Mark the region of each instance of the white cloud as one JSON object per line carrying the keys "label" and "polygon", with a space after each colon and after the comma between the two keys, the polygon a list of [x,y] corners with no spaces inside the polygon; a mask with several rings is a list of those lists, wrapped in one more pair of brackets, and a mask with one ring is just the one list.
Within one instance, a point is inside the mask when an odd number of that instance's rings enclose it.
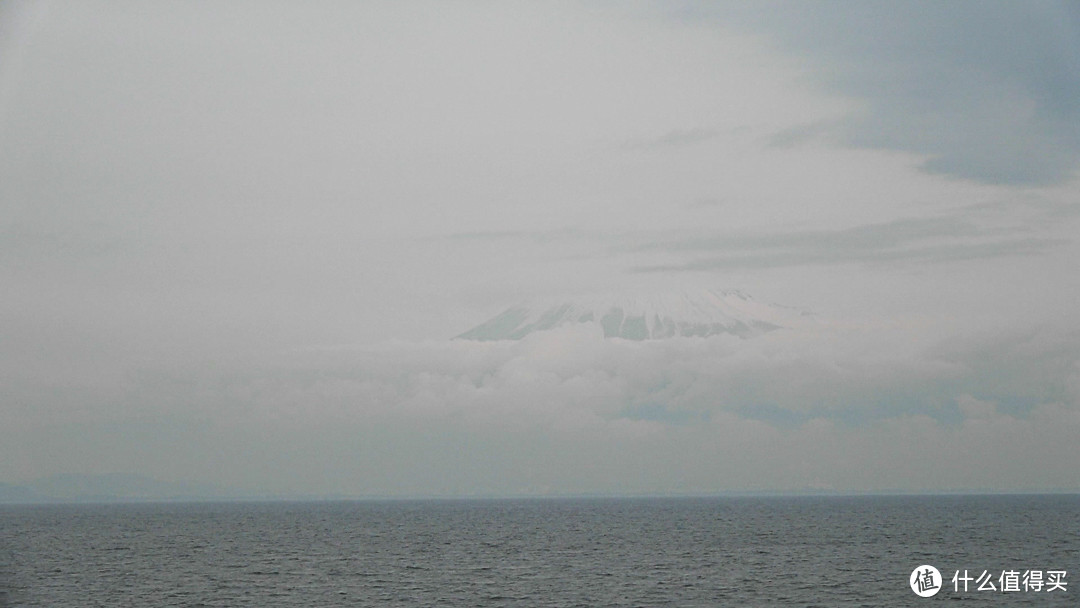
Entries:
{"label": "white cloud", "polygon": [[[404,342],[374,347],[317,350],[142,374],[108,404],[67,426],[44,411],[29,413],[12,432],[39,437],[49,428],[64,442],[75,427],[96,432],[111,425],[129,432],[128,444],[94,446],[94,463],[119,463],[125,454],[146,452],[142,473],[191,477],[198,457],[186,452],[194,444],[223,458],[205,480],[258,489],[374,494],[592,492],[709,492],[762,489],[798,490],[817,485],[846,491],[972,489],[1039,489],[1076,487],[1080,478],[1062,462],[1077,457],[1074,434],[1080,427],[1075,388],[1080,349],[1073,341],[1046,333],[996,337],[989,342],[959,338],[942,345],[937,336],[886,328],[853,330],[823,325],[799,330],[780,330],[749,340],[728,337],[637,342],[604,339],[586,326],[536,333],[516,342]],[[30,445],[11,435],[5,443],[6,462],[23,462],[56,444],[49,441]],[[1004,366],[1023,376],[997,387],[984,381]],[[1018,356],[1059,370],[1048,374],[1015,363]],[[152,438],[187,436],[182,448],[170,448]],[[284,467],[279,475],[266,472],[271,465]],[[1006,413],[994,402],[1012,401]]]}

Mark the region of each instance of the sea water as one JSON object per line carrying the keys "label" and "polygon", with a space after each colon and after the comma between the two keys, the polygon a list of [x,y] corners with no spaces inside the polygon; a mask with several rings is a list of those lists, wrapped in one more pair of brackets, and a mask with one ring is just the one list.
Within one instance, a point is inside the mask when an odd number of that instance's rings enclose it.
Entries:
{"label": "sea water", "polygon": [[[667,606],[904,606],[944,600],[963,600],[965,605],[1076,606],[1080,601],[1080,496],[1032,496],[739,497],[733,498],[468,500],[273,503],[34,505],[0,507],[0,606],[284,606],[307,607],[364,606],[540,607]],[[1052,570],[1065,589],[1001,591],[1006,573],[1029,574],[1038,571],[1044,582]],[[908,585],[913,569],[927,563],[942,573],[941,590],[933,598],[919,598]],[[985,573],[995,590],[978,590],[974,580]],[[966,591],[951,579],[964,571],[972,579]]]}

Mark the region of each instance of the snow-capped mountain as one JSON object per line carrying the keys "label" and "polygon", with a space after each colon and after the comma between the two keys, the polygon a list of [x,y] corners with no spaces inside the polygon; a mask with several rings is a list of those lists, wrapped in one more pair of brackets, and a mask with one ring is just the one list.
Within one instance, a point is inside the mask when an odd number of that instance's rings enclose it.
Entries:
{"label": "snow-capped mountain", "polygon": [[639,340],[731,334],[745,338],[795,324],[811,316],[807,311],[760,303],[745,293],[736,290],[706,291],[693,293],[655,294],[646,296],[611,298],[592,297],[572,301],[524,303],[510,308],[484,323],[459,335],[457,339],[482,340],[516,340],[534,332],[548,330],[575,323],[591,323],[602,327],[604,337]]}

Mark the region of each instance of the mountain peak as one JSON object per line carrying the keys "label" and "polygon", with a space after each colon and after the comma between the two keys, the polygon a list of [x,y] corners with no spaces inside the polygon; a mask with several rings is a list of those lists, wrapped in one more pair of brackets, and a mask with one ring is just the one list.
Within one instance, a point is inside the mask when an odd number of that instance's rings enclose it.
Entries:
{"label": "mountain peak", "polygon": [[727,334],[746,338],[787,326],[810,314],[796,309],[760,303],[747,294],[737,290],[702,290],[628,296],[583,297],[571,300],[549,300],[525,302],[511,307],[484,323],[461,334],[455,338],[484,341],[520,339],[531,333],[549,330],[575,323],[592,323],[601,327],[606,338],[642,340]]}

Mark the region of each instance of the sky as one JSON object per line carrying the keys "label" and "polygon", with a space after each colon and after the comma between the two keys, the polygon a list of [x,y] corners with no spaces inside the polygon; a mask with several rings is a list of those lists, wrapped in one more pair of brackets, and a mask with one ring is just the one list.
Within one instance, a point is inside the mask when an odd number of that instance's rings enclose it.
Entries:
{"label": "sky", "polygon": [[[639,2],[79,2],[13,1],[0,6],[0,481],[12,484],[59,474],[128,473],[274,495],[433,496],[766,492],[1080,491],[1080,244],[1080,6],[1075,3]],[[603,340],[585,327],[568,327],[513,342],[477,343],[450,339],[524,299],[738,288],[758,300],[813,310],[816,323],[748,339]]]}

